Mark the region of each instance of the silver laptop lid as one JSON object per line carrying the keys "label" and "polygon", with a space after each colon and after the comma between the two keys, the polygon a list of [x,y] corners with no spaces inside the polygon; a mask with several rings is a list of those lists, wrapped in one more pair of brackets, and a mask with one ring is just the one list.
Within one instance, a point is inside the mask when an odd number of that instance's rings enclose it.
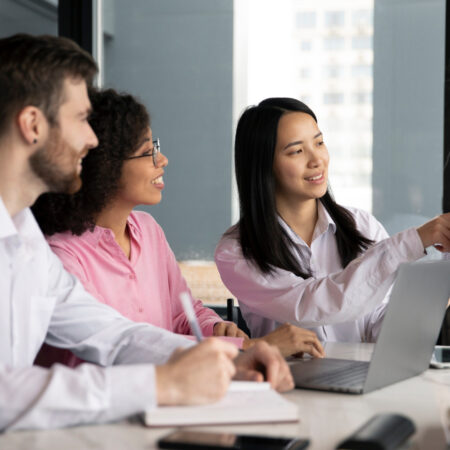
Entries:
{"label": "silver laptop lid", "polygon": [[370,365],[365,385],[364,392],[368,392],[389,384],[420,374],[428,367],[450,295],[450,261],[439,260],[404,264],[400,265],[381,329]]}

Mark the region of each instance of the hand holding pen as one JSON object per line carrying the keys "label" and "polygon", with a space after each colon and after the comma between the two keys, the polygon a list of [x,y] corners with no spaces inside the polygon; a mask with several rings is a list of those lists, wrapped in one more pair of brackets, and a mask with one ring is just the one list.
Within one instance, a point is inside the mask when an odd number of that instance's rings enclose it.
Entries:
{"label": "hand holding pen", "polygon": [[204,339],[196,316],[192,303],[190,296],[187,292],[182,292],[180,295],[180,300],[182,304],[184,311],[190,326],[192,332],[196,338],[199,343]]}

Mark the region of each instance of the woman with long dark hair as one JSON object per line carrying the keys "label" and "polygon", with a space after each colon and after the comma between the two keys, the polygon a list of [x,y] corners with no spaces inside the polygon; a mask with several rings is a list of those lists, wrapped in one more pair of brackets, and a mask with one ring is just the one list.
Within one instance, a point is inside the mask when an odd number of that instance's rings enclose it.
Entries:
{"label": "woman with long dark hair", "polygon": [[450,247],[450,214],[441,215],[417,229],[412,228],[390,238],[380,223],[371,215],[355,208],[345,208],[334,201],[328,186],[328,151],[314,113],[306,104],[291,98],[270,98],[248,109],[242,114],[237,127],[235,143],[235,168],[240,204],[240,221],[227,231],[217,246],[215,258],[223,282],[238,299],[243,314],[253,336],[264,335],[284,322],[313,329],[321,340],[342,341],[374,341],[379,331],[387,301],[387,295],[399,264],[421,258],[427,246],[437,243],[441,244],[440,250],[448,251]]}
{"label": "woman with long dark hair", "polygon": [[[101,91],[91,89],[89,93],[93,111],[89,121],[99,140],[99,146],[85,157],[81,174],[82,188],[75,194],[45,194],[38,199],[32,210],[53,251],[58,255],[67,270],[78,277],[88,291],[100,301],[116,309],[126,317],[137,322],[147,322],[180,334],[190,334],[191,330],[179,300],[179,294],[189,289],[162,230],[150,214],[132,209],[140,204],[155,205],[161,201],[164,184],[163,175],[169,160],[160,152],[159,141],[153,137],[147,109],[131,95],[118,93],[112,89]],[[201,300],[194,300],[194,309],[204,336],[222,336],[240,338],[234,342],[246,349],[255,344],[257,340],[251,340],[231,322],[222,321],[214,311],[202,305]],[[280,348],[284,354],[308,351],[315,356],[323,356],[323,350],[315,334],[307,330],[293,331],[284,327],[273,335],[264,340],[276,344],[293,336],[298,340]],[[45,348],[37,360],[44,366],[57,361],[76,366],[80,362],[68,352],[61,355],[58,350]]]}

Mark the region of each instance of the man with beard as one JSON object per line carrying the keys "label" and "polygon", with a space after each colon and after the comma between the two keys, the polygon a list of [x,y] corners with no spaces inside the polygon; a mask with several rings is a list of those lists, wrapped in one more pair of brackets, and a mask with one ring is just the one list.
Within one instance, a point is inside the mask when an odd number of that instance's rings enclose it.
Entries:
{"label": "man with beard", "polygon": [[[81,187],[80,175],[83,157],[99,143],[87,120],[91,109],[86,89],[97,70],[92,57],[68,39],[47,36],[41,37],[18,35],[0,40],[0,424],[0,430],[59,427],[85,423],[97,423],[120,419],[160,404],[198,404],[212,402],[223,396],[233,375],[258,380],[264,379],[257,367],[264,367],[267,380],[280,391],[292,388],[293,382],[288,367],[276,349],[263,344],[237,356],[236,348],[226,343],[211,339],[189,349],[175,349],[191,346],[190,341],[160,328],[127,320],[115,311],[93,299],[75,278],[65,271],[57,257],[51,252],[28,207],[44,192],[74,192]],[[57,364],[49,369],[31,366],[43,341],[57,347],[71,349],[78,357],[97,364],[83,364],[74,370]]]}

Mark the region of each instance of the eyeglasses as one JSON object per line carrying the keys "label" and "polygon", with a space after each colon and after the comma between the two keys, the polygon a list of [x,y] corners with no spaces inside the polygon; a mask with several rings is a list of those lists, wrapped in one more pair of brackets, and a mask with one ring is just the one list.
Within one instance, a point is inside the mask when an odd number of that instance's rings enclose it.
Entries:
{"label": "eyeglasses", "polygon": [[147,151],[140,155],[127,157],[123,159],[127,160],[153,156],[152,157],[153,163],[156,168],[158,160],[158,155],[160,154],[161,148],[160,144],[160,140],[161,139],[157,138],[152,141],[153,145],[153,147],[152,151]]}

